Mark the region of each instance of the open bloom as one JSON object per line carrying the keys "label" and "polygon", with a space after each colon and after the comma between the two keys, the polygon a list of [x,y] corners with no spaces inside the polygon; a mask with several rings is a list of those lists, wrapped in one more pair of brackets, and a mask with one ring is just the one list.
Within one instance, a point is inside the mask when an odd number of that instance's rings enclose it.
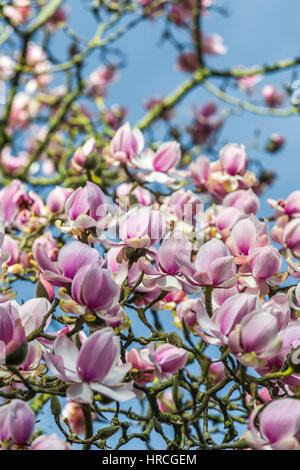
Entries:
{"label": "open bloom", "polygon": [[[251,413],[249,421],[249,430],[244,437],[248,444],[255,449],[262,450],[298,450],[300,447],[300,404],[299,400],[290,398],[279,398],[267,404],[259,414],[261,407],[258,407]],[[256,428],[255,423],[258,414],[259,420],[259,429]]]}
{"label": "open bloom", "polygon": [[140,270],[144,272],[144,276],[142,282],[146,288],[160,287],[162,289],[169,291],[182,289],[189,293],[195,292],[197,288],[186,281],[182,273],[182,266],[179,258],[178,262],[173,254],[180,252],[181,253],[188,257],[192,248],[192,244],[179,232],[173,232],[170,237],[163,240],[158,250],[156,258],[156,270],[152,265],[145,257],[138,259],[138,266]]}
{"label": "open bloom", "polygon": [[85,187],[79,187],[70,195],[65,204],[65,211],[66,215],[71,222],[70,227],[62,227],[61,230],[65,231],[69,231],[73,228],[78,229],[86,229],[96,227],[99,229],[106,227],[110,218],[110,210],[111,208],[107,202],[105,196],[100,187],[93,183],[88,181]]}
{"label": "open bloom", "polygon": [[140,158],[132,158],[131,161],[137,168],[147,171],[144,173],[139,173],[139,178],[148,182],[155,182],[167,184],[170,184],[177,180],[181,180],[183,176],[180,172],[176,171],[176,167],[180,161],[181,153],[180,145],[174,141],[162,143],[156,152],[155,152],[150,149],[147,149]]}
{"label": "open bloom", "polygon": [[202,302],[197,304],[197,319],[201,329],[197,329],[197,333],[201,336],[204,341],[214,345],[223,345],[228,343],[229,336],[237,324],[241,322],[243,317],[257,309],[261,306],[259,299],[256,295],[244,293],[234,295],[224,301],[220,308],[209,319],[209,317]]}
{"label": "open bloom", "polygon": [[[164,234],[165,230],[165,224],[163,216],[159,211],[147,206],[135,206],[122,216],[120,217],[119,224],[119,237],[122,242],[115,242],[111,241],[107,238],[102,237],[101,241],[105,244],[112,246],[128,246],[134,248],[147,248],[160,241]],[[117,235],[116,231],[117,226],[111,228],[108,232],[103,234],[111,237],[111,238]]]}
{"label": "open bloom", "polygon": [[233,192],[225,196],[222,202],[225,207],[234,207],[241,210],[244,214],[256,214],[259,208],[259,200],[258,198],[251,188],[245,190],[241,189]]}
{"label": "open bloom", "polygon": [[54,286],[63,286],[72,282],[75,275],[79,270],[82,267],[89,264],[99,262],[100,258],[98,251],[85,244],[78,241],[73,241],[66,244],[60,251],[56,262],[50,260],[43,244],[36,244],[33,253],[39,268],[43,275],[44,279]]}
{"label": "open bloom", "polygon": [[131,368],[131,364],[117,365],[120,357],[120,340],[114,333],[113,329],[109,327],[97,331],[85,340],[79,351],[75,345],[67,336],[63,335],[57,337],[53,345],[53,350],[54,354],[46,353],[45,357],[47,365],[51,373],[62,381],[74,383],[67,389],[67,395],[71,400],[81,403],[91,403],[93,395],[93,390],[116,401],[127,401],[136,396],[132,391],[132,383],[122,383],[123,379]]}
{"label": "open bloom", "polygon": [[182,271],[188,282],[193,285],[203,286],[224,287],[232,287],[236,282],[236,266],[234,262],[234,258],[230,256],[229,252],[225,246],[221,241],[214,238],[210,240],[201,246],[198,252],[194,263],[189,262],[186,256],[178,255],[174,257],[182,264]]}

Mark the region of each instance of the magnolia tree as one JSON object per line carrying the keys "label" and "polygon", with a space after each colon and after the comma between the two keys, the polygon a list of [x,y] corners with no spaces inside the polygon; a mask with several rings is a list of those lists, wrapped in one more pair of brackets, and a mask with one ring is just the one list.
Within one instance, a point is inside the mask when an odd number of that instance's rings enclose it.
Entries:
{"label": "magnolia tree", "polygon": [[[0,162],[1,174],[0,207],[1,282],[0,311],[0,437],[2,449],[54,450],[59,449],[188,449],[300,449],[300,321],[300,263],[300,191],[294,191],[285,199],[269,201],[271,217],[258,216],[260,196],[275,176],[250,157],[250,148],[237,140],[221,146],[219,137],[229,115],[243,111],[284,116],[298,113],[298,103],[290,88],[281,92],[272,82],[271,73],[297,67],[298,57],[259,67],[222,69],[209,66],[210,56],[228,52],[220,34],[205,34],[206,17],[227,14],[217,0],[96,0],[82,4],[90,24],[90,37],[82,38],[67,22],[76,2],[15,0],[0,1],[1,31],[0,79],[3,98],[0,126]],[[125,61],[121,38],[143,21],[161,25],[161,38],[177,50],[176,68],[187,73],[184,83],[165,97],[148,97],[144,117],[137,123],[129,122],[122,104],[106,105],[109,85],[121,76]],[[196,87],[205,87],[216,98],[193,110],[189,123],[177,125],[176,105]],[[274,133],[263,152],[277,152],[284,143],[283,137]],[[67,56],[61,57],[56,37],[63,38]],[[47,410],[47,422],[39,423],[39,412]],[[92,59],[94,51],[101,54],[101,66]],[[266,84],[254,95],[261,79]],[[217,99],[223,111],[217,112]]]}

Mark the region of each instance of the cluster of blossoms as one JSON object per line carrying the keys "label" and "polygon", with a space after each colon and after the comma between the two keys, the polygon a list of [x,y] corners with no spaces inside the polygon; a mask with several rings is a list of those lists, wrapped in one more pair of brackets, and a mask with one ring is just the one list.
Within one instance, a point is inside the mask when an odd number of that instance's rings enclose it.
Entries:
{"label": "cluster of blossoms", "polygon": [[[203,33],[200,20],[213,12],[215,0],[156,1],[152,0],[95,2],[91,10],[98,27],[92,39],[80,38],[68,24],[69,7],[56,0],[47,3],[13,0],[1,6],[1,28],[0,81],[9,91],[0,127],[0,443],[3,450],[60,450],[121,447],[136,438],[148,443],[153,429],[171,449],[300,449],[300,189],[281,200],[269,199],[271,217],[260,217],[260,195],[275,176],[270,172],[258,173],[248,145],[241,142],[218,143],[219,133],[230,113],[212,101],[193,108],[191,122],[177,127],[174,106],[195,85],[208,85],[211,76],[231,79],[236,90],[250,98],[264,77],[259,68],[244,74],[242,66],[233,72],[207,68],[206,62],[228,52],[221,35]],[[111,45],[142,19],[152,22],[161,16],[166,22],[163,39],[173,42],[178,52],[175,70],[193,75],[175,93],[145,101],[146,117],[133,127],[126,119],[127,109],[120,104],[106,104],[107,89],[118,80],[124,54]],[[273,84],[264,83],[261,93],[265,111],[275,114],[288,97]],[[44,433],[38,414],[49,401],[58,433]],[[58,31],[68,39],[69,49],[65,62],[55,57],[52,39]],[[274,153],[284,146],[284,137],[273,132],[263,150]],[[159,140],[148,126],[158,119],[166,132]],[[101,53],[96,67],[85,67],[98,48]],[[188,35],[189,43],[177,40],[174,31]],[[228,100],[225,82],[221,97]],[[15,44],[23,44],[19,51],[11,51]],[[135,15],[127,27],[127,14]],[[130,426],[139,428],[137,433],[128,431]],[[65,72],[65,82],[56,78]]]}
{"label": "cluster of blossoms", "polygon": [[[291,396],[299,390],[300,374],[292,368],[288,374],[284,374],[285,362],[300,343],[300,325],[296,313],[300,310],[300,284],[288,290],[283,286],[289,274],[298,280],[300,267],[294,259],[299,257],[300,191],[293,192],[285,201],[269,201],[275,209],[272,239],[284,247],[281,251],[271,243],[267,221],[258,219],[259,201],[255,174],[248,169],[248,156],[244,145],[228,144],[220,150],[218,160],[212,161],[202,154],[183,171],[179,166],[182,156],[180,145],[175,140],[159,144],[156,149],[146,148],[142,132],[126,123],[117,130],[108,147],[103,150],[103,156],[112,170],[118,167],[132,181],[117,186],[114,200],[103,192],[99,185],[90,181],[74,189],[57,186],[49,192],[46,201],[16,178],[0,191],[2,281],[9,284],[10,276],[35,276],[42,294],[20,305],[13,298],[12,292],[3,293],[0,305],[1,378],[6,381],[8,390],[16,390],[16,399],[1,408],[1,439],[4,444],[33,449],[69,447],[60,443],[58,436],[40,436],[32,440],[34,416],[30,408],[19,399],[19,394],[26,392],[26,384],[44,380],[49,374],[58,379],[68,398],[62,417],[73,427],[75,433],[83,433],[84,415],[81,406],[93,405],[97,396],[101,399],[121,402],[139,397],[143,401],[149,387],[158,381],[167,383],[188,364],[190,348],[184,346],[178,334],[183,329],[204,344],[209,344],[226,351],[241,366],[253,368],[260,377],[282,370],[281,385],[277,384],[274,409],[295,402]],[[132,313],[135,310],[145,325],[155,331],[144,315],[149,307],[154,312],[172,308],[178,333],[164,334],[142,348],[131,347],[127,351],[122,340],[126,331],[133,333]],[[268,427],[274,427],[272,417],[279,419],[277,413],[272,411],[273,400],[261,413],[260,437],[257,437],[252,417],[244,439],[250,447],[294,448],[299,446],[295,413],[284,414],[291,422],[287,436],[269,436]],[[91,154],[98,154],[93,137],[76,150],[70,163],[80,172]],[[208,377],[214,383],[226,383],[231,376],[221,359],[210,363]],[[58,303],[62,312],[61,324],[67,313],[69,320],[61,329],[50,332],[51,321]],[[164,412],[178,406],[168,392],[158,398],[159,409]],[[146,183],[164,184],[171,192],[166,197],[162,193],[157,199]],[[13,234],[39,234],[29,245]],[[60,240],[48,229],[54,224],[61,235]],[[282,271],[283,257],[287,258],[288,271]],[[187,182],[194,184],[194,191],[185,189]],[[82,327],[85,325],[91,330],[89,336]],[[215,201],[211,206],[201,201]],[[260,405],[252,412],[258,414]]]}

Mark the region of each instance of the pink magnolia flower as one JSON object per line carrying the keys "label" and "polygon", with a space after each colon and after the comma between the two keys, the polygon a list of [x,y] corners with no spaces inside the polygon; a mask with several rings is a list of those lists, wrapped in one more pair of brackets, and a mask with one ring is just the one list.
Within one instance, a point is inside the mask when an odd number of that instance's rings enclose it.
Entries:
{"label": "pink magnolia flower", "polygon": [[13,74],[16,64],[10,56],[0,54],[0,78],[1,80],[5,80],[11,78]]}
{"label": "pink magnolia flower", "polygon": [[210,365],[208,373],[210,378],[212,379],[215,384],[220,383],[225,377],[226,379],[225,368],[223,362],[219,361],[218,362],[214,362]]}
{"label": "pink magnolia flower", "polygon": [[197,69],[199,67],[199,63],[197,55],[194,51],[185,51],[180,54],[177,60],[177,62],[176,66],[178,70],[182,70],[188,73],[194,73]]}
{"label": "pink magnolia flower", "polygon": [[5,364],[6,362],[15,365],[21,364],[25,360],[27,353],[27,347],[25,331],[16,307],[13,302],[8,301],[0,304],[0,362]]}
{"label": "pink magnolia flower", "polygon": [[107,227],[114,209],[107,201],[105,196],[100,187],[93,183],[88,181],[84,187],[77,188],[67,199],[65,205],[65,213],[70,222],[65,226],[59,225],[58,227],[61,231],[66,232],[89,229],[95,227],[96,227],[97,233],[100,232]]}
{"label": "pink magnolia flower", "polygon": [[196,312],[198,322],[201,329],[197,328],[197,334],[201,336],[202,339],[210,344],[217,345],[222,345],[227,344],[231,333],[234,331],[236,326],[241,323],[242,319],[254,311],[257,311],[261,306],[259,299],[256,295],[245,293],[241,293],[232,296],[223,302],[220,308],[214,312],[210,319],[203,304],[204,303],[199,304]]}
{"label": "pink magnolia flower", "polygon": [[47,28],[51,31],[55,31],[60,27],[64,25],[67,21],[67,15],[66,8],[57,8],[53,15],[50,17],[46,24]]}
{"label": "pink magnolia flower", "polygon": [[[288,247],[296,258],[300,258],[300,218],[296,218],[292,220],[284,227],[284,229],[282,235],[283,242],[284,246]],[[273,236],[273,231],[272,234]]]}
{"label": "pink magnolia flower", "polygon": [[240,220],[236,223],[231,231],[230,237],[226,240],[226,245],[232,255],[237,256],[241,263],[243,260],[248,260],[248,256],[251,252],[257,248],[263,247],[268,244],[267,226],[265,223],[261,222],[254,216],[250,216],[250,217]]}
{"label": "pink magnolia flower", "polygon": [[279,272],[282,262],[281,256],[277,248],[270,246],[262,246],[264,247],[259,247],[251,251],[249,255],[250,268],[254,278],[265,280],[269,279]]}
{"label": "pink magnolia flower", "polygon": [[243,91],[249,95],[251,95],[253,91],[256,84],[260,82],[263,78],[264,77],[260,74],[256,74],[252,75],[243,77],[237,79],[237,86]]}
{"label": "pink magnolia flower", "polygon": [[266,85],[265,87],[264,85],[262,92],[263,98],[264,98],[267,105],[273,108],[279,106],[283,103],[284,98],[284,94],[278,92],[275,85]]}
{"label": "pink magnolia flower", "polygon": [[251,188],[245,190],[241,189],[233,192],[225,196],[222,202],[225,207],[234,207],[241,210],[243,212],[248,215],[252,214],[256,214],[259,208],[259,200],[258,198]]}
{"label": "pink magnolia flower", "polygon": [[138,260],[138,266],[141,272],[144,271],[144,276],[142,282],[145,287],[148,288],[158,287],[163,290],[184,290],[189,293],[195,292],[196,288],[185,280],[181,263],[175,256],[170,256],[170,253],[181,253],[184,257],[188,257],[191,251],[192,245],[181,233],[173,232],[169,238],[165,238],[158,250],[156,258],[156,269],[152,266],[150,262],[143,257]]}
{"label": "pink magnolia flower", "polygon": [[278,151],[279,150],[284,146],[285,142],[285,138],[281,135],[277,133],[272,133],[270,137],[269,141],[266,147],[266,150],[273,153]]}
{"label": "pink magnolia flower", "polygon": [[132,392],[132,383],[122,383],[123,379],[131,368],[131,363],[122,365],[117,365],[120,357],[120,340],[114,333],[112,329],[108,327],[97,331],[85,340],[79,351],[73,342],[64,335],[58,336],[53,345],[53,354],[46,353],[45,358],[48,368],[53,375],[65,382],[72,382],[73,384],[67,388],[67,396],[72,400],[79,403],[91,403],[93,395],[93,390],[116,401],[128,401],[136,395]]}
{"label": "pink magnolia flower", "polygon": [[31,9],[30,0],[13,0],[12,4],[10,5],[5,5],[3,9],[4,14],[9,18],[10,18],[13,23],[20,24],[25,22],[31,13]]}
{"label": "pink magnolia flower", "polygon": [[283,199],[277,201],[273,199],[268,199],[267,201],[270,205],[272,207],[277,210],[276,211],[275,216],[277,219],[281,214],[286,214],[290,217],[296,217],[300,216],[300,190],[296,190],[291,193],[285,200]]}
{"label": "pink magnolia flower", "polygon": [[[273,357],[270,358],[263,367],[258,367],[257,372],[262,376],[268,373],[281,370],[289,353],[300,345],[300,322],[291,322],[289,325],[281,330],[278,335],[282,341],[282,347],[278,353]],[[288,385],[291,390],[295,390],[297,392],[300,385],[300,373],[293,373],[286,377],[282,378],[281,381],[287,385]]]}
{"label": "pink magnolia flower", "polygon": [[161,380],[166,380],[168,379],[181,368],[184,367],[187,360],[188,353],[184,349],[174,346],[170,344],[165,344],[158,346],[155,350],[153,342],[152,344],[151,342],[147,349],[142,350],[142,357],[145,362],[155,367],[155,375]]}
{"label": "pink magnolia flower", "polygon": [[268,359],[274,357],[280,350],[282,346],[282,341],[278,334],[280,329],[276,318],[271,312],[258,310],[246,315],[230,334],[228,340],[228,347],[236,356],[240,363],[249,366],[258,367],[265,364]]}
{"label": "pink magnolia flower", "polygon": [[8,235],[5,235],[2,246],[1,250],[9,255],[9,259],[6,262],[8,266],[11,266],[19,262],[20,258],[19,244],[17,240]]}
{"label": "pink magnolia flower", "polygon": [[118,186],[117,190],[117,194],[119,198],[118,203],[121,208],[128,206],[130,201],[129,196],[132,195],[137,199],[138,203],[144,206],[150,206],[154,202],[154,198],[151,192],[142,186],[138,186],[133,189],[133,184],[129,183],[123,183]]}
{"label": "pink magnolia flower", "polygon": [[213,34],[209,36],[202,36],[201,44],[202,46],[202,50],[204,54],[213,55],[223,55],[227,53],[227,48],[223,43],[223,39],[220,35],[216,34]]}
{"label": "pink magnolia flower", "polygon": [[100,262],[100,257],[98,251],[85,244],[78,241],[71,241],[65,245],[59,252],[57,261],[51,261],[43,244],[39,243],[35,245],[33,254],[42,273],[45,280],[46,280],[51,284],[57,286],[64,286],[67,284],[71,283],[76,274],[82,267],[90,264]]}
{"label": "pink magnolia flower", "polygon": [[38,113],[40,109],[41,105],[37,100],[31,97],[29,93],[25,92],[20,92],[16,94],[12,103],[11,111],[9,117],[8,127],[7,129],[10,134],[17,128],[23,129],[27,128],[31,119],[35,117]]}
{"label": "pink magnolia flower", "polygon": [[140,169],[148,171],[144,174],[140,174],[142,179],[148,182],[156,182],[169,184],[167,183],[173,180],[169,177],[180,178],[180,174],[175,171],[175,169],[181,158],[181,151],[180,146],[176,141],[162,143],[155,153],[150,149],[147,149],[140,158],[131,158],[131,162]]}
{"label": "pink magnolia flower", "polygon": [[225,246],[221,241],[214,238],[203,244],[200,248],[193,264],[186,257],[181,254],[175,255],[175,257],[182,266],[182,271],[188,283],[192,285],[205,286],[211,286],[220,288],[227,287],[233,287],[236,283],[236,266],[233,258]]}
{"label": "pink magnolia flower", "polygon": [[94,70],[90,75],[87,80],[86,92],[88,96],[95,98],[101,97],[105,96],[107,86],[116,79],[117,75],[115,66],[112,64],[105,66],[101,66]]}
{"label": "pink magnolia flower", "polygon": [[43,201],[39,195],[33,191],[26,192],[26,188],[21,182],[20,180],[15,179],[0,191],[0,215],[4,220],[6,226],[15,226],[19,228],[22,228],[24,224],[28,223],[32,214],[40,216],[44,214],[45,211]]}
{"label": "pink magnolia flower", "polygon": [[0,408],[0,438],[2,442],[11,440],[15,443],[19,445],[27,443],[30,439],[33,433],[35,425],[35,416],[29,405],[22,400],[18,399],[14,399],[9,404],[5,405]]}
{"label": "pink magnolia flower", "polygon": [[[249,430],[243,437],[252,448],[260,450],[298,450],[300,447],[300,404],[299,400],[290,398],[280,398],[269,402],[259,414],[261,407],[258,407],[251,413],[248,426]],[[254,425],[258,415],[259,421],[259,429]]]}
{"label": "pink magnolia flower", "polygon": [[[179,27],[187,24],[187,21],[192,17],[194,5],[195,5],[195,0],[183,0],[182,2],[171,5],[171,20]],[[204,15],[206,14],[206,9],[212,5],[212,0],[202,0],[201,5],[201,14]]]}
{"label": "pink magnolia flower", "polygon": [[[166,390],[161,396],[157,398],[158,408],[159,406],[160,411],[167,413],[171,413],[176,411],[176,407],[171,390]],[[182,396],[182,391],[181,394]]]}
{"label": "pink magnolia flower", "polygon": [[56,244],[56,242],[51,232],[47,231],[42,235],[36,238],[33,243],[32,248],[33,255],[36,259],[36,254],[39,250],[38,246],[42,246],[42,251],[46,253],[46,255],[51,261],[55,261],[57,257],[59,250]]}
{"label": "pink magnolia flower", "polygon": [[239,147],[237,144],[226,144],[221,150],[219,156],[221,166],[222,170],[226,172],[231,175],[243,175],[247,168],[248,161],[244,146]]}
{"label": "pink magnolia flower", "polygon": [[[76,432],[75,433],[79,435],[84,433],[85,427],[84,415],[82,409],[81,405],[78,403],[68,400],[62,411],[62,422],[66,417],[74,430]],[[95,413],[92,413],[92,420],[96,419]]]}
{"label": "pink magnolia flower", "polygon": [[43,435],[41,435],[34,439],[30,447],[30,450],[35,450],[39,451],[44,450],[72,450],[72,446],[61,438],[56,435],[54,433],[49,436]]}
{"label": "pink magnolia flower", "polygon": [[191,176],[197,188],[204,188],[209,179],[210,175],[210,161],[204,156],[199,156],[196,161],[191,163],[190,166],[190,170]]}
{"label": "pink magnolia flower", "polygon": [[81,171],[84,167],[85,162],[89,156],[93,154],[96,150],[96,145],[95,138],[91,137],[81,146],[76,149],[73,156],[71,163],[72,163],[72,167],[76,171]]}
{"label": "pink magnolia flower", "polygon": [[127,122],[122,126],[118,129],[111,141],[110,147],[110,151],[114,158],[123,163],[130,160],[140,154],[144,146],[144,140],[143,135],[139,129],[135,128],[131,130],[130,124]]}
{"label": "pink magnolia flower", "polygon": [[8,147],[6,147],[2,150],[1,155],[1,162],[6,171],[10,174],[13,174],[23,170],[28,164],[29,162],[29,154],[26,152],[22,152],[17,156],[13,156],[11,153],[11,149]]}
{"label": "pink magnolia flower", "polygon": [[203,203],[200,198],[191,191],[183,189],[179,189],[164,199],[164,203],[163,208],[164,208],[163,212],[167,218],[171,221],[175,223],[174,228],[174,232],[177,226],[176,222],[178,222],[178,230],[181,231],[180,228],[186,227],[188,231],[188,226],[192,226],[197,220],[197,216],[202,212],[203,208]]}
{"label": "pink magnolia flower", "polygon": [[190,298],[179,303],[176,309],[176,315],[175,322],[178,327],[182,328],[182,321],[183,319],[187,328],[193,330],[197,323],[197,317],[196,313],[199,309],[199,303],[202,301],[199,299]]}
{"label": "pink magnolia flower", "polygon": [[63,188],[59,186],[56,186],[49,194],[46,202],[50,212],[55,213],[61,212],[64,210],[66,201],[69,198],[73,191],[71,188]]}
{"label": "pink magnolia flower", "polygon": [[154,377],[154,366],[149,366],[149,363],[143,360],[141,352],[134,348],[130,349],[132,350],[126,352],[126,362],[132,364],[131,374],[135,382],[141,385],[145,385],[148,383],[153,381]]}
{"label": "pink magnolia flower", "polygon": [[121,125],[127,113],[127,112],[126,108],[115,104],[105,111],[105,119],[107,123],[113,130],[117,131],[118,129]]}
{"label": "pink magnolia flower", "polygon": [[[110,228],[110,229],[101,239],[102,243],[112,246],[128,246],[134,248],[147,248],[161,240],[165,232],[165,224],[163,216],[159,211],[147,206],[133,206],[127,213],[120,217],[119,223],[119,227],[115,226]],[[116,238],[118,236],[121,240],[121,242],[114,242],[109,240],[105,235]]]}
{"label": "pink magnolia flower", "polygon": [[219,130],[223,123],[222,119],[216,115],[217,109],[217,105],[213,102],[209,102],[203,106],[200,110],[196,110],[194,114],[194,118],[192,126],[188,127],[187,129],[196,144],[205,144],[211,136],[212,136]]}
{"label": "pink magnolia flower", "polygon": [[218,214],[216,217],[215,223],[216,227],[221,235],[223,241],[226,241],[230,235],[232,227],[236,225],[239,220],[244,218],[244,214],[238,209],[234,207],[225,207],[219,206],[220,209]]}
{"label": "pink magnolia flower", "polygon": [[[21,305],[19,305],[14,302],[14,307],[17,307],[19,316],[21,320],[22,325],[24,328],[26,335],[28,335],[36,329],[40,327],[44,319],[50,310],[51,308],[51,304],[46,298],[42,297],[37,297],[32,299],[31,299]],[[51,321],[52,315],[49,315],[45,323],[44,330],[49,326]]]}
{"label": "pink magnolia flower", "polygon": [[[115,305],[119,298],[120,292],[120,288],[114,281],[109,270],[101,268],[97,262],[92,264],[87,264],[81,267],[76,273],[73,279],[71,289],[72,296],[75,301],[80,304],[95,312],[109,309]],[[91,289],[91,285],[93,285],[93,289]]]}

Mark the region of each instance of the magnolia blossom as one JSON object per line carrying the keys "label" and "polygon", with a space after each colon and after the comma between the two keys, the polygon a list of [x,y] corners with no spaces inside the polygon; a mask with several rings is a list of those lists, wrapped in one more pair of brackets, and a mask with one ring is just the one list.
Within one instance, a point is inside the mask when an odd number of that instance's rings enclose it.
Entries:
{"label": "magnolia blossom", "polygon": [[268,359],[275,356],[280,350],[282,346],[282,341],[278,334],[283,324],[278,318],[278,312],[267,309],[263,309],[257,296],[245,293],[235,295],[226,300],[210,319],[202,304],[197,312],[197,318],[201,329],[196,329],[197,333],[207,342],[211,344],[218,345],[226,344],[229,348],[243,365],[258,367],[265,364]]}
{"label": "magnolia blossom", "polygon": [[180,253],[186,256],[190,254],[192,246],[190,242],[183,236],[179,233],[173,232],[169,238],[165,238],[158,250],[156,258],[156,269],[152,266],[150,262],[144,258],[140,258],[138,262],[139,269],[144,272],[144,276],[142,282],[146,288],[157,287],[166,290],[180,290],[182,289],[189,293],[195,292],[197,289],[192,285],[187,282],[183,274],[183,266],[180,261],[175,258],[177,257],[170,256],[170,253]]}
{"label": "magnolia blossom", "polygon": [[[260,407],[256,408],[251,414],[249,421],[249,431],[243,436],[249,446],[259,450],[298,450],[300,447],[300,405],[299,400],[288,398],[279,398],[268,403],[266,407],[259,413]],[[259,421],[259,429],[256,428],[255,421],[258,415]]]}
{"label": "magnolia blossom", "polygon": [[76,402],[83,403],[88,403],[92,402],[93,390],[116,401],[128,401],[136,395],[132,392],[132,383],[122,383],[127,373],[131,368],[131,363],[122,365],[117,365],[120,357],[120,340],[114,333],[112,329],[108,327],[97,331],[85,340],[79,351],[72,341],[64,335],[58,336],[53,345],[53,354],[47,353],[45,355],[47,365],[52,374],[61,380],[74,383],[68,387],[67,394],[70,399]]}
{"label": "magnolia blossom", "polygon": [[22,325],[20,316],[16,307],[13,302],[7,301],[9,302],[0,303],[0,360],[2,364],[8,363],[14,365],[22,364],[26,358],[27,352],[27,347],[25,331],[24,327]]}
{"label": "magnolia blossom", "polygon": [[[73,299],[78,303],[85,306],[89,309],[98,312],[96,311],[106,310],[114,306],[119,299],[120,289],[114,281],[109,270],[101,268],[97,262],[93,264],[87,264],[81,267],[76,273],[73,279],[71,289]],[[91,289],[91,284],[93,285],[93,289]]]}
{"label": "magnolia blossom", "polygon": [[219,157],[220,159],[221,168],[229,174],[232,175],[236,175],[238,174],[243,175],[247,168],[247,162],[248,164],[247,156],[245,151],[244,146],[239,147],[237,144],[228,144],[221,149]]}
{"label": "magnolia blossom", "polygon": [[43,275],[43,278],[53,285],[58,286],[64,286],[67,284],[72,283],[72,281],[79,269],[92,263],[101,263],[101,259],[97,250],[85,244],[78,241],[72,241],[63,246],[63,247],[58,254],[57,261],[53,261],[51,260],[43,243],[37,243],[33,253],[39,267]]}
{"label": "magnolia blossom", "polygon": [[140,130],[136,128],[131,129],[130,124],[128,122],[121,126],[118,130],[111,141],[110,147],[110,151],[114,158],[123,163],[138,155],[142,150],[144,146],[144,139],[142,134]]}
{"label": "magnolia blossom", "polygon": [[[122,216],[120,217],[119,224],[111,227],[109,231],[104,233],[101,239],[102,242],[110,246],[127,246],[133,248],[147,248],[161,240],[165,232],[165,223],[162,214],[157,210],[152,209],[151,207],[140,206],[135,206]],[[120,242],[113,241],[118,235],[121,240]]]}
{"label": "magnolia blossom", "polygon": [[111,217],[111,208],[107,201],[103,192],[100,187],[93,183],[88,181],[85,187],[79,187],[67,198],[65,205],[65,211],[66,215],[70,221],[70,224],[65,227],[60,226],[60,230],[68,232],[72,230],[85,229],[95,227],[99,230],[106,228]]}
{"label": "magnolia blossom", "polygon": [[34,439],[32,443],[31,442],[30,450],[35,450],[39,451],[48,450],[71,450],[73,449],[71,445],[55,434],[54,433],[48,436],[44,435],[41,435]]}
{"label": "magnolia blossom", "polygon": [[221,288],[226,287],[232,287],[236,282],[236,266],[233,258],[225,246],[220,240],[212,239],[201,246],[193,263],[190,262],[187,257],[182,254],[178,254],[175,258],[182,266],[182,271],[188,283],[192,285],[205,286],[209,286]]}
{"label": "magnolia blossom", "polygon": [[264,98],[267,105],[273,108],[279,106],[283,103],[284,98],[284,94],[278,92],[275,85],[266,85],[265,87],[264,85],[262,92],[263,98]]}
{"label": "magnolia blossom", "polygon": [[78,147],[74,153],[72,160],[72,167],[73,167],[75,171],[81,171],[84,167],[85,163],[89,156],[93,154],[96,150],[96,145],[95,138],[91,137],[80,147]]}
{"label": "magnolia blossom", "polygon": [[61,188],[60,186],[56,186],[49,194],[47,198],[47,207],[49,208],[50,212],[55,213],[61,212],[64,210],[66,201],[69,198],[73,191],[71,188]]}
{"label": "magnolia blossom", "polygon": [[154,182],[170,184],[177,180],[181,180],[183,176],[180,172],[176,171],[176,167],[180,161],[181,153],[180,145],[176,142],[163,142],[155,153],[151,149],[147,149],[140,158],[131,158],[131,163],[135,165],[138,169],[146,170],[146,173],[140,173],[139,178],[150,183]]}
{"label": "magnolia blossom", "polygon": [[147,363],[155,368],[155,375],[161,380],[166,380],[168,379],[181,368],[186,364],[188,352],[183,349],[169,344],[165,344],[158,346],[155,350],[153,342],[149,344],[148,348],[141,351],[143,360]]}
{"label": "magnolia blossom", "polygon": [[9,404],[5,405],[0,408],[0,438],[2,442],[11,440],[15,443],[19,445],[27,443],[30,439],[33,433],[35,425],[35,417],[33,412],[27,403],[19,399],[14,399]]}
{"label": "magnolia blossom", "polygon": [[217,115],[217,105],[213,102],[209,102],[200,109],[196,109],[194,113],[194,119],[191,126],[188,127],[187,130],[192,136],[193,140],[196,144],[205,144],[209,138],[213,137],[217,131],[221,128],[223,122],[222,118]]}
{"label": "magnolia blossom", "polygon": [[149,365],[149,362],[146,362],[142,357],[144,353],[142,353],[133,347],[129,352],[126,352],[126,361],[131,363],[132,367],[131,374],[135,382],[141,385],[145,385],[148,383],[153,381],[155,368],[154,365]]}

